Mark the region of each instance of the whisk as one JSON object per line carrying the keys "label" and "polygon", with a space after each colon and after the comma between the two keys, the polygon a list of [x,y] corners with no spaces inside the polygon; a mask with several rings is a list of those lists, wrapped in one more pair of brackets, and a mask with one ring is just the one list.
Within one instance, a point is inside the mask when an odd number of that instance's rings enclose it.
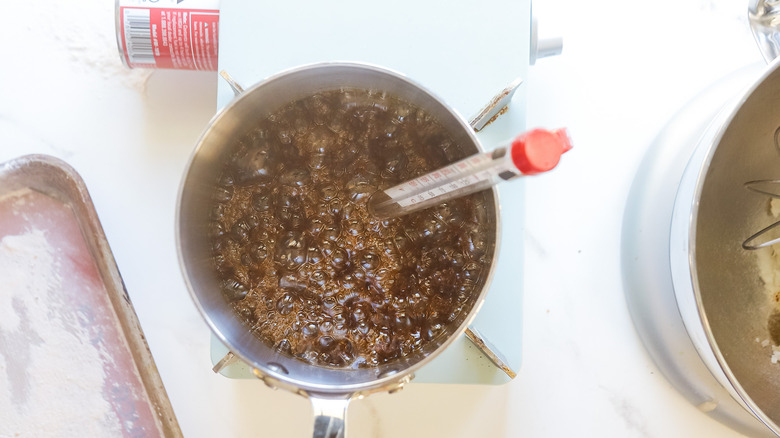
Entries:
{"label": "whisk", "polygon": [[[742,244],[743,249],[754,250],[770,246],[780,242],[780,221],[778,221],[762,229],[745,240]],[[771,197],[780,199],[780,180],[757,180],[744,183],[745,188]]]}

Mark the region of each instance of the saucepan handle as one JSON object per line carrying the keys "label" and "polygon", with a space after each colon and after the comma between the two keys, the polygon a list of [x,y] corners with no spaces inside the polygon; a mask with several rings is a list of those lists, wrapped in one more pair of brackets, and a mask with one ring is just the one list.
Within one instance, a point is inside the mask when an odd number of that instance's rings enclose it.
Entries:
{"label": "saucepan handle", "polygon": [[780,55],[780,0],[749,0],[748,15],[751,29],[761,52],[768,64]]}
{"label": "saucepan handle", "polygon": [[309,398],[314,411],[314,427],[313,438],[346,438],[346,416],[347,408],[350,402],[350,398],[327,398],[309,395]]}

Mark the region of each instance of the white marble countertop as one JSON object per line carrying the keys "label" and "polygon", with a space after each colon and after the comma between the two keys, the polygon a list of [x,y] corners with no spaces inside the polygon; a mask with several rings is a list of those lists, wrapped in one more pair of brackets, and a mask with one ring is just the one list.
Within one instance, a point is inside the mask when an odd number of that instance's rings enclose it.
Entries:
{"label": "white marble countertop", "polygon": [[[655,2],[536,0],[533,6],[544,34],[564,37],[564,51],[560,57],[540,60],[528,74],[528,126],[568,126],[576,145],[554,173],[527,182],[526,255],[523,320],[523,364],[515,381],[499,386],[412,384],[398,394],[372,396],[351,404],[348,431],[354,436],[399,436],[444,437],[489,436],[732,437],[741,436],[703,414],[683,399],[658,372],[634,331],[623,294],[619,250],[622,215],[632,176],[648,145],[670,116],[698,91],[730,71],[761,60],[746,23],[747,1],[659,0]],[[260,381],[231,380],[210,372],[208,329],[194,308],[180,275],[173,236],[175,200],[181,173],[201,130],[215,111],[216,73],[126,70],[120,63],[114,40],[113,1],[58,2],[44,1],[4,3],[0,34],[0,162],[28,153],[44,153],[60,157],[75,167],[87,184],[185,437],[309,436],[312,410],[304,398],[266,388]]]}

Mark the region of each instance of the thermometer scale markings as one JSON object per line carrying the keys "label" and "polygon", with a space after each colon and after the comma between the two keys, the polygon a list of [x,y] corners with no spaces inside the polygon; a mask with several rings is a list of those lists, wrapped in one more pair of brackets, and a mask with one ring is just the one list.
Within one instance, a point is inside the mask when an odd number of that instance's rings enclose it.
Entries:
{"label": "thermometer scale markings", "polygon": [[403,207],[419,203],[494,177],[494,173],[487,169],[461,178],[446,182],[459,174],[466,173],[473,169],[488,165],[492,160],[490,152],[470,157],[425,175],[413,179],[395,187],[386,190],[385,193],[399,205]]}

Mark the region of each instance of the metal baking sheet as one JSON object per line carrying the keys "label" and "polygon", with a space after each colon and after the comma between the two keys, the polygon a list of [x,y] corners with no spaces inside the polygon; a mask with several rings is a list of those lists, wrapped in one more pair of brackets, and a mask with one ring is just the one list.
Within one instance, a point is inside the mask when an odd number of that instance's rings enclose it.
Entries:
{"label": "metal baking sheet", "polygon": [[42,155],[28,155],[0,165],[0,276],[4,277],[0,285],[0,436],[55,436],[180,437],[181,432],[84,182],[71,166],[58,159]]}

